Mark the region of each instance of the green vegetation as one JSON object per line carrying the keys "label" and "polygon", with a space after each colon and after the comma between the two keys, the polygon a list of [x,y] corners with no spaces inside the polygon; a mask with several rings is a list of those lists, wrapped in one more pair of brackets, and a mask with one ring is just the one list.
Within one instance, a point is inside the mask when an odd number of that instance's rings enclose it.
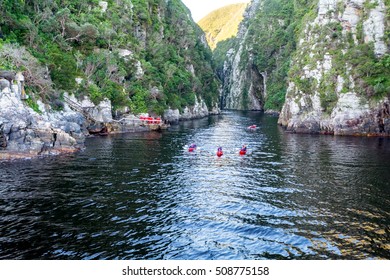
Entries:
{"label": "green vegetation", "polygon": [[42,112],[40,110],[38,105],[35,100],[34,101],[31,97],[29,98],[25,101],[28,106],[33,109],[36,113],[41,114]]}
{"label": "green vegetation", "polygon": [[236,4],[228,5],[212,12],[203,18],[198,22],[199,25],[205,33],[207,41],[211,49],[214,50],[219,42],[223,41],[236,36],[238,31],[238,27],[241,22],[243,18],[243,14],[247,6],[247,3],[238,3]]}
{"label": "green vegetation", "polygon": [[[292,65],[289,71],[289,79],[294,83],[298,90],[304,94],[313,94],[316,90],[320,95],[321,105],[325,113],[331,113],[338,100],[337,82],[339,78],[343,81],[342,88],[339,94],[350,92],[357,92],[362,97],[366,99],[379,99],[390,94],[390,58],[389,54],[379,57],[375,55],[373,43],[364,43],[363,22],[367,16],[370,9],[375,8],[377,4],[366,1],[362,13],[362,20],[358,23],[356,33],[358,44],[355,43],[352,32],[342,33],[343,28],[340,22],[331,22],[323,26],[317,25],[306,25],[307,22],[312,21],[310,16],[315,9],[308,13],[297,33],[301,37],[315,37],[315,41],[305,40],[293,56]],[[319,84],[314,79],[305,78],[303,71],[304,68],[312,70],[317,68],[317,63],[323,63],[327,55],[331,60],[331,68],[328,72],[324,73]],[[304,26],[308,29],[303,32]],[[339,5],[339,9],[345,8]],[[349,81],[352,76],[353,82]]]}
{"label": "green vegetation", "polygon": [[[363,20],[358,24],[356,33],[357,45],[352,33],[344,30],[341,22],[336,20],[324,25],[307,24],[317,16],[318,0],[263,0],[254,16],[243,23],[247,28],[247,35],[242,43],[234,37],[245,4],[232,5],[214,13],[199,23],[219,42],[213,53],[201,40],[203,33],[199,26],[188,17],[189,11],[179,0],[109,0],[106,12],[99,5],[100,0],[58,0],[50,1],[28,0],[0,0],[0,69],[23,71],[31,100],[41,99],[55,105],[63,92],[69,92],[81,97],[86,94],[96,103],[108,97],[115,108],[128,106],[133,113],[150,112],[161,114],[168,107],[181,110],[186,106],[194,105],[200,96],[210,108],[217,103],[219,83],[215,73],[223,80],[223,66],[228,50],[233,49],[237,52],[239,45],[243,50],[240,66],[244,72],[256,70],[257,85],[251,88],[260,92],[263,87],[261,76],[266,76],[266,99],[261,101],[266,109],[280,110],[284,103],[288,82],[293,82],[297,89],[296,95],[319,93],[324,111],[330,113],[337,101],[337,95],[356,90],[362,97],[378,99],[390,93],[390,55],[375,56],[373,45],[364,43]],[[326,58],[330,56],[331,68],[317,83],[317,79],[304,77],[304,69],[315,70]],[[368,16],[369,10],[377,6],[374,2],[366,1],[363,6],[362,19]],[[243,103],[249,102],[248,88],[250,80],[243,90]],[[389,45],[390,35],[387,25],[384,40]],[[342,91],[337,93],[337,83],[343,79]],[[385,0],[386,12],[389,17],[390,0]],[[341,11],[345,8],[341,0],[336,8]],[[222,35],[227,29],[233,33]],[[297,42],[303,39],[298,50]],[[337,16],[329,12],[328,17]],[[241,104],[244,109],[249,104]]]}
{"label": "green vegetation", "polygon": [[[66,91],[80,96],[88,94],[95,103],[109,97],[115,109],[126,105],[135,113],[148,111],[160,114],[169,107],[181,109],[194,104],[197,96],[203,98],[209,107],[217,103],[219,84],[211,64],[212,53],[210,49],[201,42],[202,30],[187,17],[188,9],[178,0],[108,0],[108,9],[103,11],[98,0],[62,0],[48,1],[0,0],[0,68],[22,71],[26,76],[26,84],[31,85],[30,90],[46,101],[54,102],[62,92]],[[82,83],[76,83],[76,78],[82,79]]]}
{"label": "green vegetation", "polygon": [[[265,104],[265,109],[281,110],[284,103],[287,85],[287,75],[290,68],[291,57],[296,48],[297,34],[301,28],[302,17],[310,11],[313,0],[297,0],[293,1],[285,0],[265,0],[259,7],[254,17],[250,18],[247,23],[248,29],[248,34],[244,43],[244,52],[241,57],[240,68],[244,69],[253,64],[261,72],[266,73],[267,77],[267,90]],[[217,68],[221,66],[217,58]],[[215,52],[218,54],[220,45]]]}
{"label": "green vegetation", "polygon": [[213,61],[215,65],[216,71],[221,80],[222,78],[223,80],[223,68],[227,53],[231,48],[234,48],[236,43],[237,43],[237,39],[233,37],[234,38],[227,39],[218,43],[216,49],[214,49],[213,54]]}
{"label": "green vegetation", "polygon": [[[295,86],[294,95],[311,95],[318,91],[320,97],[321,105],[325,113],[331,113],[338,100],[338,95],[348,92],[356,92],[366,99],[379,99],[390,94],[390,54],[379,57],[374,54],[374,45],[364,43],[364,35],[363,24],[370,10],[377,7],[377,3],[369,1],[364,2],[362,13],[362,20],[358,23],[356,33],[357,45],[351,31],[343,30],[342,22],[334,20],[324,25],[320,24],[312,24],[318,13],[318,0],[264,0],[252,17],[243,23],[248,29],[247,36],[244,42],[238,42],[234,39],[227,40],[219,43],[214,53],[216,67],[221,77],[223,66],[227,51],[232,48],[237,52],[241,44],[243,52],[241,56],[240,65],[242,71],[250,78],[250,69],[257,68],[259,73],[267,75],[267,89],[264,108],[280,110],[284,104],[288,82],[293,82]],[[312,71],[321,75],[319,83],[315,77],[306,77],[305,71]],[[337,14],[342,13],[345,8],[344,2],[339,1],[337,7]],[[387,29],[384,40],[388,43],[390,39],[389,31]],[[330,65],[330,69],[324,71],[321,66],[326,63]],[[390,1],[386,0],[386,13],[389,14]],[[326,16],[330,18],[336,17],[332,10]],[[247,102],[247,93],[243,91],[243,102]],[[254,83],[248,79],[247,83]],[[298,41],[301,41],[298,49]]]}
{"label": "green vegetation", "polygon": [[356,82],[358,83],[358,89],[362,95],[365,95],[370,98],[372,97],[378,99],[390,94],[390,57],[389,53],[380,58],[374,55],[374,48],[373,44],[362,44],[348,50],[344,57],[347,62],[351,65],[352,72]]}

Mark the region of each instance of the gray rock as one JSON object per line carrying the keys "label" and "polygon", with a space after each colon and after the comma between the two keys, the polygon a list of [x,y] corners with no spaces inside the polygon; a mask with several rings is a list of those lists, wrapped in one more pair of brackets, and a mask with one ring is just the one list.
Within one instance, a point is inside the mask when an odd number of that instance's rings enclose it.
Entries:
{"label": "gray rock", "polygon": [[[77,151],[82,145],[85,138],[82,134],[80,126],[76,123],[72,122],[68,122],[64,119],[61,120],[61,114],[56,113],[52,115],[46,111],[44,116],[38,114],[28,107],[17,97],[13,95],[4,95],[0,97],[0,128],[1,159],[8,159],[26,157],[31,157],[41,155],[58,154],[64,152],[68,152]],[[57,124],[62,122],[67,128],[68,132],[55,128],[55,122],[50,122],[49,119],[56,120]],[[76,140],[70,133],[73,133],[81,139]]]}
{"label": "gray rock", "polygon": [[9,81],[7,79],[3,78],[1,78],[0,81],[0,92],[1,92],[6,88],[10,88],[10,84],[11,85]]}
{"label": "gray rock", "polygon": [[15,73],[14,71],[0,70],[0,78],[3,78],[7,80],[11,83],[15,78]]}
{"label": "gray rock", "polygon": [[[256,0],[251,3],[244,15],[244,19],[239,28],[237,38],[240,43],[238,50],[236,51],[232,49],[228,51],[223,71],[224,85],[222,92],[222,106],[224,109],[241,110],[249,109],[250,110],[263,110],[263,105],[261,100],[263,100],[266,94],[266,88],[265,84],[266,80],[266,75],[263,75],[259,70],[252,67],[255,57],[250,54],[249,56],[249,60],[246,67],[242,67],[241,62],[244,53],[251,53],[245,43],[248,36],[248,19],[254,16],[260,5],[260,1]],[[244,106],[244,90],[249,102]]]}
{"label": "gray rock", "polygon": [[[378,57],[390,51],[384,43],[384,30],[386,30],[385,7],[383,0],[379,0],[370,8],[364,6],[365,0],[319,0],[317,18],[312,22],[307,23],[304,32],[306,39],[301,39],[297,47],[299,52],[293,59],[292,63],[300,63],[301,57],[309,57],[313,59],[303,68],[301,79],[315,80],[317,85],[309,92],[303,93],[291,80],[287,90],[286,100],[279,118],[278,122],[288,130],[303,133],[319,133],[341,135],[385,135],[390,136],[390,129],[388,125],[390,114],[388,109],[389,99],[385,97],[381,100],[372,99],[368,101],[357,89],[360,77],[354,77],[349,64],[345,61],[345,72],[343,76],[332,73],[335,61],[331,51],[327,52],[323,49],[325,45],[318,41],[318,30],[312,30],[313,23],[318,28],[327,28],[327,24],[339,20],[343,28],[342,35],[334,43],[340,48],[345,47],[342,43],[350,39],[351,33],[356,45],[360,43],[357,39],[358,24],[363,21],[363,33],[365,43],[372,42],[375,47],[375,51]],[[329,81],[334,81],[334,102],[326,109],[322,108],[321,95],[324,91],[320,84],[329,85]],[[320,52],[325,54],[321,57],[315,56]],[[337,11],[341,7],[345,7],[344,11]],[[349,50],[343,48],[343,53]]]}
{"label": "gray rock", "polygon": [[178,109],[172,110],[173,109],[169,109],[165,111],[164,112],[164,117],[163,115],[164,120],[168,121],[170,123],[178,123],[180,119],[180,113]]}

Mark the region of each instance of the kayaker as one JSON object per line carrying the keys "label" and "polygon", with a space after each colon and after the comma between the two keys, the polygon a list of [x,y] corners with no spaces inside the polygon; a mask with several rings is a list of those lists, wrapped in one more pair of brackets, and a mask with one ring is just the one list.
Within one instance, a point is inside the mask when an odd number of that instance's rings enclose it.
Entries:
{"label": "kayaker", "polygon": [[243,145],[242,148],[241,148],[239,153],[241,154],[239,155],[245,155],[247,151],[247,149],[246,145]]}
{"label": "kayaker", "polygon": [[197,146],[197,145],[193,143],[193,145],[192,143],[189,147],[189,152],[192,152],[196,150]]}
{"label": "kayaker", "polygon": [[222,147],[219,146],[217,150],[217,156],[220,157],[223,155]]}

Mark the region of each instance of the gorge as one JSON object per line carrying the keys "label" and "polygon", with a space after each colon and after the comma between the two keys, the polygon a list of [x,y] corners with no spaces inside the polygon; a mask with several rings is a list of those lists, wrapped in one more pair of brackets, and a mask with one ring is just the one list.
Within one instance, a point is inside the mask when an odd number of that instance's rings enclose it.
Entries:
{"label": "gorge", "polygon": [[[208,47],[205,34],[192,19],[190,12],[180,0],[0,0],[0,260],[125,260],[158,260],[375,260],[390,259],[389,233],[390,193],[390,112],[389,0],[252,0],[245,11],[237,35],[220,42],[213,51]],[[373,269],[371,261],[367,273],[372,276]],[[65,277],[67,270],[61,269],[61,277]],[[222,157],[216,154],[218,148],[223,151]],[[121,277],[119,269],[115,269],[116,276]]]}

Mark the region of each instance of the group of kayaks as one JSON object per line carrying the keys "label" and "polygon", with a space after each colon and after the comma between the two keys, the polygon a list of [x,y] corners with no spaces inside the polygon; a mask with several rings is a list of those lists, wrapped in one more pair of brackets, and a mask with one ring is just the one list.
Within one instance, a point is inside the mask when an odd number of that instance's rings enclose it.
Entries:
{"label": "group of kayaks", "polygon": [[[243,145],[239,151],[239,155],[246,155],[247,151],[247,149],[246,145]],[[188,148],[188,152],[195,152],[197,149],[197,145],[195,144],[191,144]],[[224,153],[222,149],[222,147],[218,147],[216,154],[218,157],[222,157]]]}
{"label": "group of kayaks", "polygon": [[[247,151],[247,149],[246,145],[244,145],[240,148],[239,153],[239,155],[246,155]],[[197,148],[197,145],[195,144],[191,144],[188,148],[188,152],[195,152]],[[218,147],[216,154],[218,157],[222,157],[224,153],[223,152],[222,147]],[[252,125],[247,128],[247,129],[252,130],[256,130],[257,128],[257,126],[256,125]]]}

